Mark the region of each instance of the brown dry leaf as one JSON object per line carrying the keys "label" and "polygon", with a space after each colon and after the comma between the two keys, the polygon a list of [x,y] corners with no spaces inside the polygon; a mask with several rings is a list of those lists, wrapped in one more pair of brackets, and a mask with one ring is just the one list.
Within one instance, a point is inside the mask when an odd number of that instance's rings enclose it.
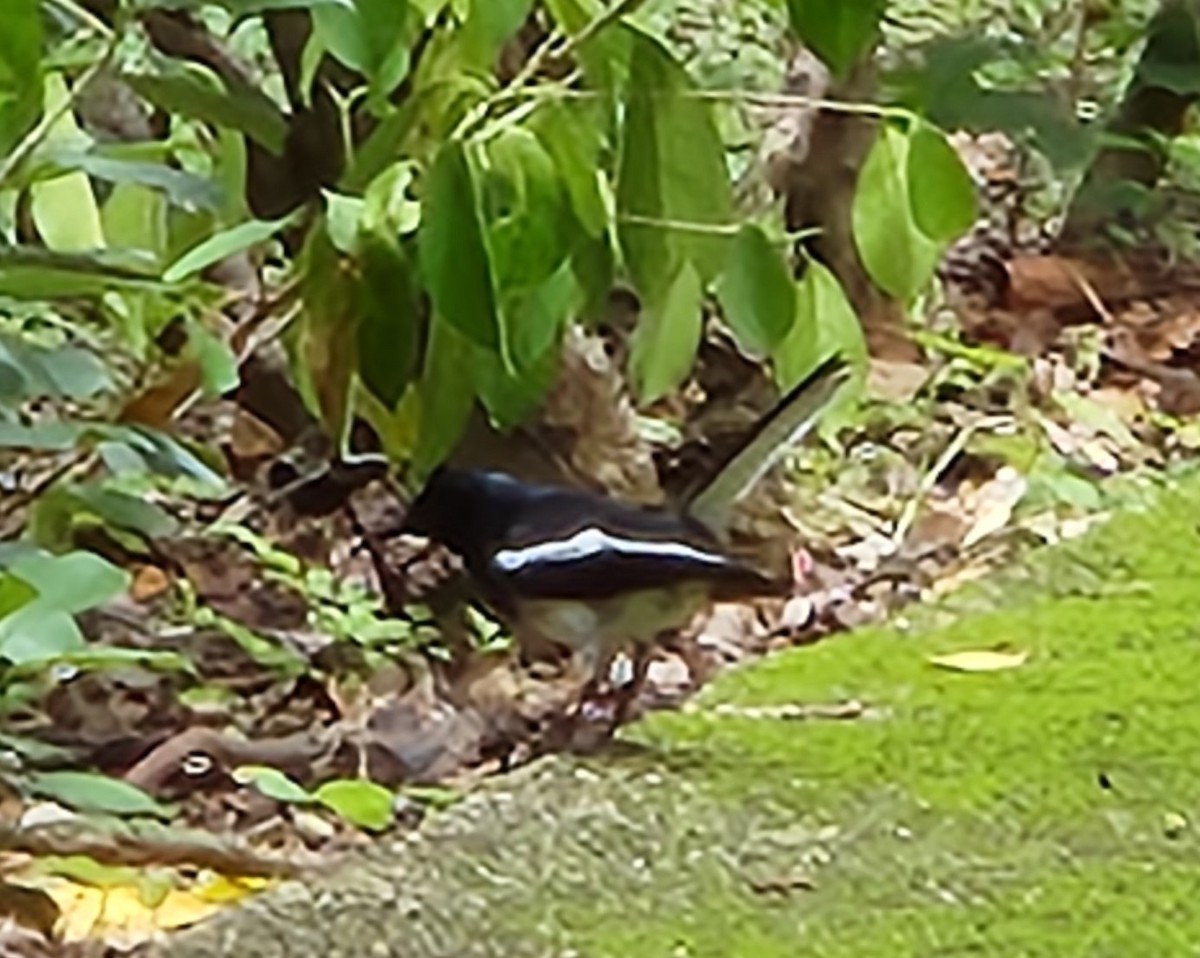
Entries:
{"label": "brown dry leaf", "polygon": [[60,908],[52,896],[40,889],[7,882],[0,882],[0,915],[26,928],[34,930],[48,937],[52,934],[61,914]]}
{"label": "brown dry leaf", "polygon": [[910,402],[930,377],[930,370],[927,366],[915,363],[880,359],[871,359],[869,366],[867,381],[867,390],[870,398],[881,401],[899,403]]}
{"label": "brown dry leaf", "polygon": [[1018,668],[1027,661],[1029,653],[1025,651],[984,650],[967,650],[928,657],[929,662],[938,667],[954,671],[975,673],[1001,671]]}
{"label": "brown dry leaf", "polygon": [[1092,307],[1089,286],[1094,295],[1107,302],[1132,298],[1141,291],[1141,284],[1125,264],[1113,258],[1095,262],[1053,255],[1036,255],[1016,258],[1007,264],[1009,285],[1006,305],[1017,311],[1044,308],[1055,310]]}
{"label": "brown dry leaf", "polygon": [[157,566],[149,565],[141,565],[134,571],[133,580],[130,587],[130,594],[134,601],[141,603],[147,602],[162,595],[170,588],[171,578],[166,572]]}
{"label": "brown dry leaf", "polygon": [[243,409],[239,408],[235,415],[230,434],[231,451],[236,456],[243,459],[255,459],[268,458],[280,454],[284,448],[284,441],[277,432],[259,418]]}
{"label": "brown dry leaf", "polygon": [[136,423],[154,428],[165,428],[171,421],[178,407],[201,386],[202,376],[200,364],[194,360],[183,360],[170,367],[149,387],[137,395],[123,407],[117,417],[119,422]]}
{"label": "brown dry leaf", "polygon": [[1014,468],[1006,466],[998,470],[994,477],[980,486],[971,497],[971,513],[973,517],[971,525],[962,538],[963,548],[968,548],[1005,527],[1009,523],[1014,509],[1026,492],[1028,485],[1027,480]]}

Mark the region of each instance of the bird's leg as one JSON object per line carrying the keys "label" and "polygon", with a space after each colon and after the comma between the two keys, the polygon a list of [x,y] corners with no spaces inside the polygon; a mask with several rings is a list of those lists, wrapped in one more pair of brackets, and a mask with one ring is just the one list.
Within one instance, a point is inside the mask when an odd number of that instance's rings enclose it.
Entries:
{"label": "bird's leg", "polygon": [[572,717],[580,718],[587,703],[598,696],[608,679],[617,650],[616,645],[607,644],[586,647],[580,655],[589,677],[578,693],[575,706],[572,711]]}
{"label": "bird's leg", "polygon": [[645,684],[652,655],[653,645],[649,643],[639,643],[635,646],[633,658],[633,673],[631,679],[617,694],[613,722],[614,729],[626,721]]}

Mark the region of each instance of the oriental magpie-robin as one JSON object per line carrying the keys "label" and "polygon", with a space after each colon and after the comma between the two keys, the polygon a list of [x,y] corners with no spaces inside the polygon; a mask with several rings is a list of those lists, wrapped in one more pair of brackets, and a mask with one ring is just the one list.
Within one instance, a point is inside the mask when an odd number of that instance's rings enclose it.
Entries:
{"label": "oriental magpie-robin", "polygon": [[761,418],[710,479],[679,508],[643,507],[563,486],[528,483],[499,472],[442,467],[435,471],[411,505],[404,530],[439,542],[460,555],[485,604],[511,628],[519,645],[563,644],[581,656],[592,677],[582,693],[585,699],[606,678],[615,655],[626,643],[635,647],[633,680],[618,699],[617,722],[622,718],[643,683],[652,643],[686,626],[710,602],[788,593],[794,583],[765,575],[734,557],[723,542],[731,508],[786,450],[809,432],[849,372],[847,364],[836,356],[821,364]]}

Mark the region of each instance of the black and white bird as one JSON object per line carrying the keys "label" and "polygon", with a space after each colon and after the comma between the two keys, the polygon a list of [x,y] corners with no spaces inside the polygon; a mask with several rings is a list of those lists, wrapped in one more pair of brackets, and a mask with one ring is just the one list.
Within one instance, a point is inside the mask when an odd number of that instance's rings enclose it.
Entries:
{"label": "black and white bird", "polygon": [[461,557],[486,606],[511,629],[518,644],[537,648],[553,642],[571,648],[590,676],[580,700],[594,693],[606,679],[617,651],[632,645],[635,674],[618,698],[616,722],[621,720],[641,687],[654,643],[686,626],[709,603],[789,593],[794,583],[761,573],[732,555],[724,540],[732,507],[788,449],[809,433],[850,371],[847,363],[836,357],[826,360],[759,419],[708,481],[679,508],[644,507],[564,486],[529,483],[500,472],[442,467],[434,472],[412,504],[405,521],[406,531],[438,541]]}

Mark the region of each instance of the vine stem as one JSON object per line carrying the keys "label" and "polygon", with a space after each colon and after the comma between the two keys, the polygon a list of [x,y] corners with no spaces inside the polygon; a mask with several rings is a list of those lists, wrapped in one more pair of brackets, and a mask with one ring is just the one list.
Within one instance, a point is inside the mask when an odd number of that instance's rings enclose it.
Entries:
{"label": "vine stem", "polygon": [[[739,89],[722,90],[691,90],[662,94],[665,98],[674,99],[740,103],[763,108],[812,108],[830,112],[896,119],[912,122],[917,116],[906,108],[861,102],[834,100],[795,94],[781,94]],[[581,90],[553,85],[544,85],[524,90],[506,89],[502,98],[584,100],[598,99],[608,95],[598,91]]]}

